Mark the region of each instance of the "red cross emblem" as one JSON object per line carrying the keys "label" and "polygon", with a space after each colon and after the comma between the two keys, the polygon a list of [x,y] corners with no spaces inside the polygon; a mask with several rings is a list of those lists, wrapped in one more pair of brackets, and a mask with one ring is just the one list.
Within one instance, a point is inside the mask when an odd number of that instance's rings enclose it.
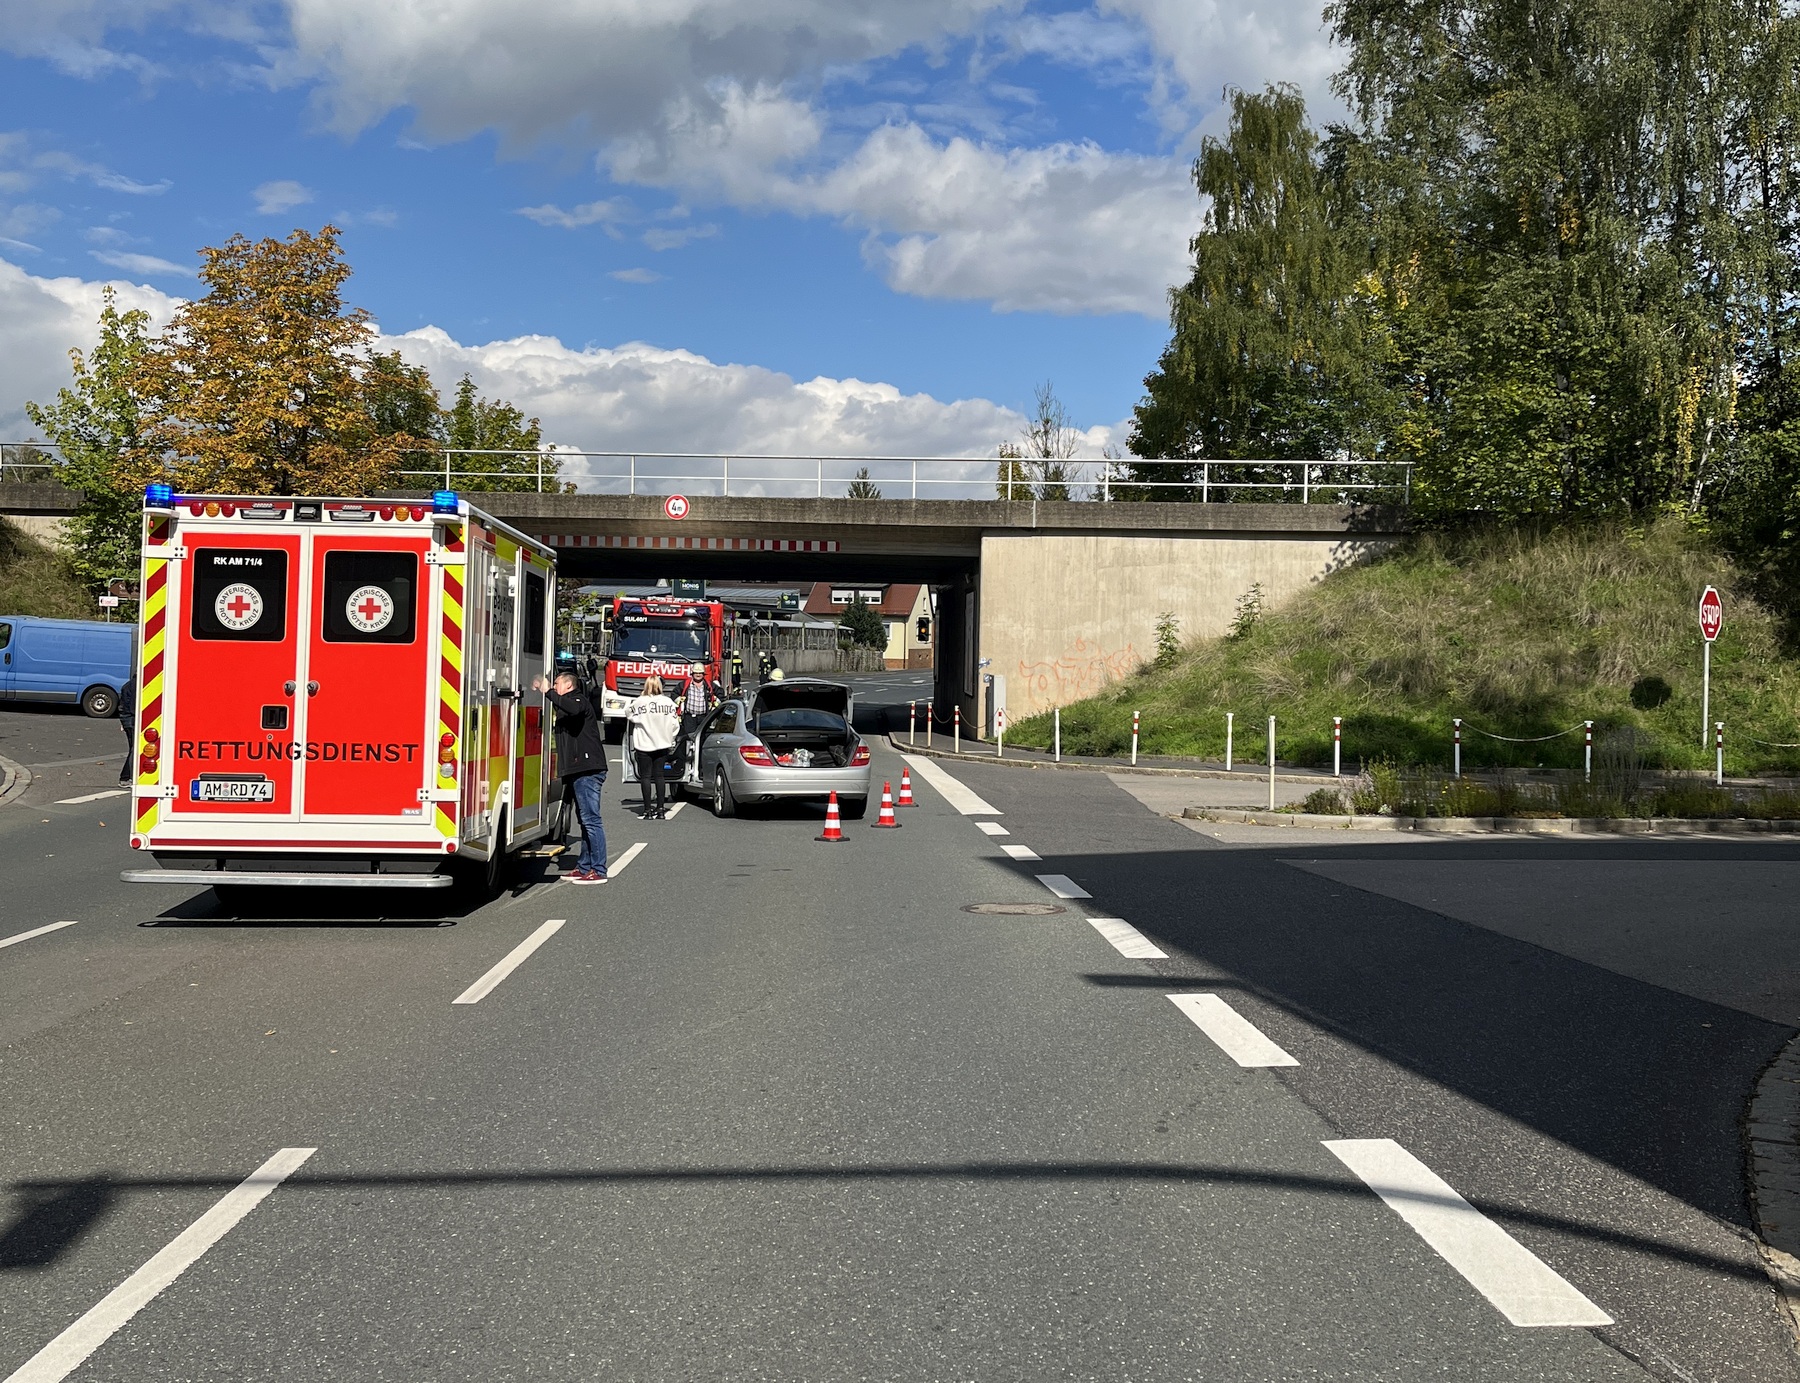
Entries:
{"label": "red cross emblem", "polygon": [[217,620],[224,628],[233,632],[242,632],[251,628],[259,621],[264,608],[261,594],[252,586],[243,582],[234,582],[224,587],[215,598],[214,609]]}
{"label": "red cross emblem", "polygon": [[391,624],[395,611],[395,603],[392,596],[383,587],[366,585],[353,591],[346,603],[347,618],[354,629],[365,634],[377,633]]}

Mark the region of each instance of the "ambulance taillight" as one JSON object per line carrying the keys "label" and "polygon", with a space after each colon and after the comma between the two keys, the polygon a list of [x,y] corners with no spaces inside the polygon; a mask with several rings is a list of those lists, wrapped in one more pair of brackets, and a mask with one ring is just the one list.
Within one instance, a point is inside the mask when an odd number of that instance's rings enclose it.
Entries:
{"label": "ambulance taillight", "polygon": [[144,729],[141,736],[142,744],[138,765],[140,776],[154,776],[158,770],[160,758],[160,733],[153,727]]}
{"label": "ambulance taillight", "polygon": [[453,732],[445,731],[440,737],[440,744],[438,753],[439,775],[446,779],[454,779],[456,771],[456,738]]}

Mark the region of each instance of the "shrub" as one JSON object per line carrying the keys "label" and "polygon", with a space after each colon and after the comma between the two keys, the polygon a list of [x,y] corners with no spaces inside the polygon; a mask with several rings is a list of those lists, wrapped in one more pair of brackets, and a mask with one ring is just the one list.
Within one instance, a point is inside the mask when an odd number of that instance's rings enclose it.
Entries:
{"label": "shrub", "polygon": [[1342,793],[1335,788],[1318,788],[1309,793],[1300,805],[1300,810],[1307,813],[1325,815],[1347,815],[1349,810]]}

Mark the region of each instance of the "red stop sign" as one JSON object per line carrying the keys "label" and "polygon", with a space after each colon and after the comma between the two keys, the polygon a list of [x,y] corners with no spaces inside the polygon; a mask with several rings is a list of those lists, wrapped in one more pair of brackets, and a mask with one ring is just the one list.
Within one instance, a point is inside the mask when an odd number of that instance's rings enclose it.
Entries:
{"label": "red stop sign", "polygon": [[1716,640],[1722,630],[1723,612],[1721,599],[1716,589],[1708,585],[1699,601],[1699,624],[1705,640],[1709,642]]}

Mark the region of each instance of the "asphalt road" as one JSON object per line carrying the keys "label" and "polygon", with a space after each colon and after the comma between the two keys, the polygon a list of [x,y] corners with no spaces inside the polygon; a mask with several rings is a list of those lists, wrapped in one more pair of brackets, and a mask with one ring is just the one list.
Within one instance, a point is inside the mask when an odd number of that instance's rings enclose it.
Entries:
{"label": "asphalt road", "polygon": [[[818,844],[819,813],[791,807],[724,822],[689,804],[667,823],[642,823],[609,783],[605,810],[613,860],[643,846],[604,889],[576,889],[533,872],[494,904],[355,899],[235,916],[206,892],[126,887],[122,798],[61,805],[116,778],[117,729],[47,712],[0,712],[0,755],[51,767],[0,820],[0,1372],[26,1363],[202,1221],[219,1235],[66,1375],[80,1380],[551,1380],[1800,1379],[1794,1352],[1750,1243],[1737,1118],[1759,1068],[1800,1024],[1790,960],[1800,848],[1769,842],[1313,842],[1225,839],[1158,816],[1104,775],[956,765],[953,777],[1000,814],[959,811],[918,772],[901,831],[850,824],[845,845]],[[287,1148],[315,1149],[252,1207],[234,1187]],[[865,713],[918,695],[899,674],[858,680]],[[1087,918],[1120,918],[1166,956],[1125,956]],[[476,1003],[452,1001],[534,935],[541,943]],[[1565,1319],[1583,1307],[1612,1323],[1516,1325],[1507,1312]],[[1260,1034],[1296,1064],[1241,1067]],[[1383,1156],[1391,1205],[1353,1167]],[[1038,875],[1065,875],[1090,897],[1059,898]],[[1038,914],[966,912],[981,904],[1054,906]],[[877,772],[897,785],[902,761],[883,746]]]}

